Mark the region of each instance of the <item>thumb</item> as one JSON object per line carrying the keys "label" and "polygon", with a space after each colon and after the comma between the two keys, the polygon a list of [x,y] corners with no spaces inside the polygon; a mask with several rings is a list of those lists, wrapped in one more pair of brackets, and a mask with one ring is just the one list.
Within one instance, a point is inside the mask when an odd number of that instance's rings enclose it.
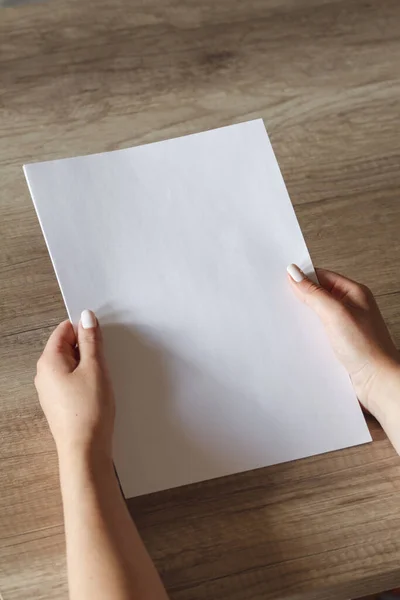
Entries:
{"label": "thumb", "polygon": [[81,314],[78,330],[78,343],[80,358],[80,364],[84,365],[95,362],[97,363],[102,361],[103,356],[102,339],[100,327],[97,319],[94,313],[90,310],[84,310]]}
{"label": "thumb", "polygon": [[287,267],[290,282],[296,295],[313,310],[317,313],[319,317],[323,320],[330,314],[338,309],[338,303],[332,295],[325,289],[307,277],[301,269],[296,264],[292,264]]}

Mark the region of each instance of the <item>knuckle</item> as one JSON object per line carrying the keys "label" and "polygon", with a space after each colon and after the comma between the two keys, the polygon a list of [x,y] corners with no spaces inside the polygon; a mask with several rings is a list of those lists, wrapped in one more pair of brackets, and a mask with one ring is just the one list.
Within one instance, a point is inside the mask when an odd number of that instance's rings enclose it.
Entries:
{"label": "knuckle", "polygon": [[96,333],[94,329],[90,329],[85,331],[82,341],[86,344],[91,346],[97,344],[97,337]]}
{"label": "knuckle", "polygon": [[364,301],[366,302],[370,301],[373,297],[372,291],[371,291],[369,287],[363,284],[358,284],[357,294],[359,298],[360,301]]}
{"label": "knuckle", "polygon": [[96,375],[98,368],[98,359],[96,353],[93,352],[86,355],[84,360],[81,361],[78,368],[81,372],[85,372],[85,374],[89,376]]}
{"label": "knuckle", "polygon": [[315,296],[320,294],[321,293],[321,289],[312,282],[311,281],[307,281],[304,285],[305,299],[306,302],[310,300],[314,300]]}
{"label": "knuckle", "polygon": [[367,296],[372,296],[372,292],[369,287],[364,284],[360,284],[360,290]]}
{"label": "knuckle", "polygon": [[319,294],[321,293],[321,289],[313,283],[309,283],[308,292],[308,293],[312,295]]}

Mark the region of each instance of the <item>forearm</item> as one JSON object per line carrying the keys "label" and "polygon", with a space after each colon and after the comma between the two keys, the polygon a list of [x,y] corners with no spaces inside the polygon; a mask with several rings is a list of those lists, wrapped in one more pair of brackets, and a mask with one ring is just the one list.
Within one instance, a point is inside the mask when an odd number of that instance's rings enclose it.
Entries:
{"label": "forearm", "polygon": [[67,549],[68,577],[71,600],[147,600],[166,600],[167,596],[154,566],[147,552],[125,505],[114,471],[111,459],[106,457],[87,457],[70,453],[60,454],[60,475],[64,512]]}
{"label": "forearm", "polygon": [[396,451],[400,454],[400,363],[396,361],[388,364],[382,371],[376,379],[370,390],[370,409],[376,417],[387,434]]}

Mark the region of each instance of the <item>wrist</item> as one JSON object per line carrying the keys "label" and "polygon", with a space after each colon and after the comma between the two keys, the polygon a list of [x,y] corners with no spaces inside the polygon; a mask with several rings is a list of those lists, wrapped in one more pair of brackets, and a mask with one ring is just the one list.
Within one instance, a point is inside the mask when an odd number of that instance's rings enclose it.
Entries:
{"label": "wrist", "polygon": [[71,473],[71,471],[81,472],[86,472],[95,475],[109,473],[114,473],[114,468],[111,451],[103,447],[94,445],[62,444],[64,445],[57,445],[58,460],[61,474],[65,471]]}
{"label": "wrist", "polygon": [[370,382],[368,393],[368,404],[366,407],[381,423],[394,415],[398,415],[400,408],[400,360],[394,359],[387,359],[378,366],[374,375]]}
{"label": "wrist", "polygon": [[87,520],[98,520],[99,516],[110,510],[110,507],[118,505],[119,508],[123,502],[123,497],[110,453],[91,448],[75,448],[67,452],[65,447],[58,453],[59,461],[59,472],[61,492],[65,515],[81,511],[87,511]]}

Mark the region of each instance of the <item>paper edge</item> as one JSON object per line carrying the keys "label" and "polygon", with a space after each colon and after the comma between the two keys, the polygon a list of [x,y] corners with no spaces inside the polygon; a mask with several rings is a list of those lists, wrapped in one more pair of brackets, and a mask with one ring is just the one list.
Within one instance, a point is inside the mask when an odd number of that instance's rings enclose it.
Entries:
{"label": "paper edge", "polygon": [[212,129],[207,129],[196,132],[179,135],[165,139],[148,142],[141,142],[137,144],[131,145],[121,148],[117,148],[113,150],[104,150],[100,152],[90,152],[87,154],[83,154],[52,159],[41,161],[36,161],[24,164],[23,168],[26,179],[27,179],[27,175],[25,169],[30,166],[43,164],[54,163],[67,160],[80,159],[88,157],[93,157],[105,154],[111,154],[135,148],[156,144],[161,144],[169,142],[173,140],[185,138],[223,129],[261,121],[264,126],[266,132],[269,140],[268,134],[263,117],[258,117],[253,119],[238,122],[211,128]]}
{"label": "paper edge", "polygon": [[[23,170],[24,174],[32,201],[36,214],[46,246],[52,265],[56,278],[62,297],[67,314],[70,321],[73,324],[70,312],[67,303],[65,294],[59,278],[57,269],[43,225],[41,219],[40,215],[35,199],[33,191],[30,184],[28,175],[27,170],[30,165],[23,165]],[[40,164],[38,163],[30,163],[33,164]]]}

